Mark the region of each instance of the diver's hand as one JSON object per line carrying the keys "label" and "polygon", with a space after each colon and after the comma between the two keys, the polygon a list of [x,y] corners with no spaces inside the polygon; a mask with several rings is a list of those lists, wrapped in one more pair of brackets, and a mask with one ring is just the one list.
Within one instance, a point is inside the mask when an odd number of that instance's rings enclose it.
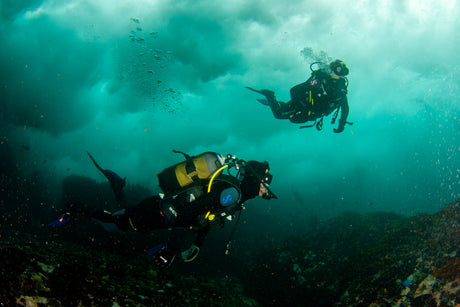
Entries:
{"label": "diver's hand", "polygon": [[338,128],[335,128],[333,129],[334,133],[340,133],[344,131],[344,128],[347,122],[341,119],[340,118]]}
{"label": "diver's hand", "polygon": [[190,248],[182,252],[181,255],[184,262],[190,262],[192,261],[198,256],[200,249],[199,247],[193,244],[192,244]]}
{"label": "diver's hand", "polygon": [[339,128],[335,128],[333,129],[334,133],[340,133],[344,131],[344,127],[337,127]]}
{"label": "diver's hand", "polygon": [[154,264],[161,268],[168,268],[172,263],[175,257],[175,251],[165,246],[158,252],[154,255]]}

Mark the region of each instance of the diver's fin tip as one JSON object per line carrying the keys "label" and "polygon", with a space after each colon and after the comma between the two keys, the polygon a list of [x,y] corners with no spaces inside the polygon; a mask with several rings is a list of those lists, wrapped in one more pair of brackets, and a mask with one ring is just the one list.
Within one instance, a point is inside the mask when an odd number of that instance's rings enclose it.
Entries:
{"label": "diver's fin tip", "polygon": [[46,225],[48,226],[46,227],[58,227],[64,225],[68,223],[70,219],[70,214],[66,213],[64,213],[55,220]]}
{"label": "diver's fin tip", "polygon": [[257,101],[264,105],[268,105],[267,106],[269,105],[269,101],[266,99],[256,99]]}
{"label": "diver's fin tip", "polygon": [[246,86],[246,88],[257,93],[261,94],[261,92],[260,91],[248,86]]}

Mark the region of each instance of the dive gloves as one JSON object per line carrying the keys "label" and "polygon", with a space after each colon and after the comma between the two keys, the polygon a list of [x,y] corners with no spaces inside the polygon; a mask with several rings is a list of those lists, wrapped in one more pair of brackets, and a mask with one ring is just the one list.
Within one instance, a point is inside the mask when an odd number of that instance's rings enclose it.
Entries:
{"label": "dive gloves", "polygon": [[[176,252],[175,250],[165,245],[157,252],[153,256],[153,258],[155,265],[161,268],[167,268],[171,265],[175,258]],[[182,252],[181,256],[184,262],[190,262],[196,259],[199,253],[200,249],[197,245],[192,244],[190,248]]]}
{"label": "dive gloves", "polygon": [[354,123],[350,123],[345,121],[341,119],[340,118],[338,128],[335,128],[333,129],[334,133],[340,133],[344,131],[344,128],[346,124],[354,125],[352,124]]}

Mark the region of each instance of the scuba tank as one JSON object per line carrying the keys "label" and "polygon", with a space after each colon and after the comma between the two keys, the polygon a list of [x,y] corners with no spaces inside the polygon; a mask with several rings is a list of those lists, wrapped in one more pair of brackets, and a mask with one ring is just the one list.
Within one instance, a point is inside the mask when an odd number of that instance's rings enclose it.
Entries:
{"label": "scuba tank", "polygon": [[157,175],[160,187],[165,194],[165,196],[171,196],[176,195],[192,187],[202,185],[202,181],[211,179],[213,174],[224,165],[225,159],[219,153],[213,152],[205,152],[196,156],[190,156],[182,152],[173,150],[173,152],[183,154],[186,160],[169,167],[165,169]]}

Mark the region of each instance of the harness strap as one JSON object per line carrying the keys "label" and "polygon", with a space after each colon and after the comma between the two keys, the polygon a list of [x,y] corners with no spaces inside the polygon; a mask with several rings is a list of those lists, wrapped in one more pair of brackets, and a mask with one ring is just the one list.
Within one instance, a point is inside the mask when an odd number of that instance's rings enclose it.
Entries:
{"label": "harness strap", "polygon": [[182,154],[185,158],[186,160],[185,169],[186,173],[190,178],[194,180],[198,179],[198,174],[197,170],[193,161],[193,157],[181,151],[173,150],[174,153],[178,153]]}
{"label": "harness strap", "polygon": [[317,124],[317,120],[315,120],[313,124],[309,125],[300,126],[299,129],[308,128],[313,127]]}
{"label": "harness strap", "polygon": [[338,116],[339,111],[341,107],[339,106],[336,110],[332,118],[331,123],[332,124],[334,124],[335,123]]}
{"label": "harness strap", "polygon": [[227,241],[224,253],[226,254],[224,255],[229,255],[230,250],[231,246],[231,242],[234,234],[236,230],[238,223],[239,223],[243,208],[242,207],[239,211],[239,214],[231,233]]}

